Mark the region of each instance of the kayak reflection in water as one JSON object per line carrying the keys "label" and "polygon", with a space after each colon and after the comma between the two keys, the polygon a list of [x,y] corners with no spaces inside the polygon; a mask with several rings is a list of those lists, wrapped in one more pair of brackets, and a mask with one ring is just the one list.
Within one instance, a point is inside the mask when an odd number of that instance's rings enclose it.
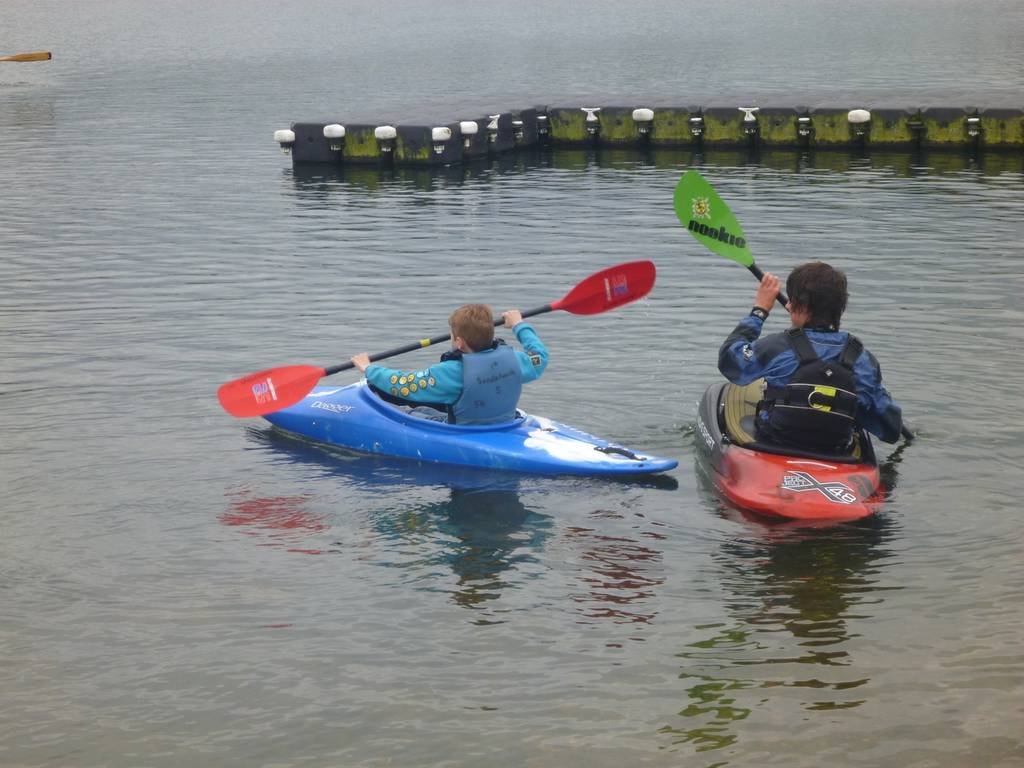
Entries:
{"label": "kayak reflection in water", "polygon": [[780,280],[771,273],[765,274],[755,296],[754,307],[726,339],[719,351],[719,370],[729,381],[743,386],[763,377],[767,387],[757,409],[756,438],[761,441],[811,451],[835,454],[849,453],[855,431],[862,427],[887,442],[896,442],[902,433],[902,413],[883,385],[878,362],[853,334],[838,329],[848,299],[846,275],[821,261],[800,265],[789,276],[786,284],[792,328],[759,339],[763,325],[780,292]]}
{"label": "kayak reflection in water", "polygon": [[[401,551],[403,556],[386,561],[390,567],[400,567],[408,572],[407,580],[419,589],[448,592],[453,603],[465,608],[485,610],[508,589],[513,589],[542,572],[535,564],[552,527],[551,518],[527,505],[521,498],[518,477],[489,477],[482,474],[476,477],[459,478],[444,499],[383,509],[375,515],[374,529],[387,552]],[[438,564],[451,571],[454,580],[438,569]],[[501,621],[481,616],[477,621],[486,623]]]}
{"label": "kayak reflection in water", "polygon": [[464,425],[482,425],[502,423],[514,419],[522,384],[540,378],[548,362],[548,352],[531,325],[524,322],[518,309],[503,312],[504,326],[512,330],[525,351],[515,350],[494,338],[494,325],[491,307],[481,304],[469,304],[456,309],[449,318],[454,349],[442,355],[440,362],[423,370],[405,371],[372,364],[366,352],[351,358],[352,363],[364,374],[370,387],[385,400],[394,404],[419,406],[416,412],[424,416],[423,407],[439,412],[429,416]]}
{"label": "kayak reflection in water", "polygon": [[689,744],[697,753],[736,748],[741,741],[753,737],[768,723],[799,722],[808,734],[837,716],[837,712],[871,706],[878,691],[866,671],[874,668],[857,655],[871,656],[870,643],[864,643],[865,629],[878,615],[893,587],[885,571],[893,562],[893,522],[878,516],[846,526],[815,530],[769,528],[749,529],[723,542],[720,551],[712,554],[714,582],[724,588],[726,612],[721,621],[709,621],[692,628],[695,639],[678,651],[681,709],[659,730],[676,745]]}
{"label": "kayak reflection in water", "polygon": [[524,504],[516,487],[502,488],[465,489],[453,487],[446,513],[438,522],[438,530],[452,537],[444,558],[458,581],[451,591],[452,601],[466,608],[482,607],[486,602],[497,599],[506,588],[514,587],[539,569],[530,566],[538,561],[538,555],[550,531],[551,521],[549,517],[534,511]]}

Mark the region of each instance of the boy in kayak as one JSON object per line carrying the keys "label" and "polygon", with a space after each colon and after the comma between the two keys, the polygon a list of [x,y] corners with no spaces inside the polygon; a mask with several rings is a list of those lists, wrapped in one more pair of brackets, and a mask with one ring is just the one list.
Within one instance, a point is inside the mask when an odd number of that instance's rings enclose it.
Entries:
{"label": "boy in kayak", "polygon": [[780,281],[774,274],[765,274],[755,296],[754,307],[726,339],[719,351],[719,371],[730,381],[741,386],[763,377],[766,383],[765,396],[757,406],[756,435],[758,440],[814,451],[842,453],[849,449],[855,428],[864,428],[888,443],[899,440],[903,416],[882,383],[879,363],[855,336],[838,328],[849,297],[844,273],[822,262],[810,262],[797,267],[789,276],[786,287],[789,298],[788,309],[793,328],[760,338],[763,325],[780,292]]}
{"label": "boy in kayak", "polygon": [[351,357],[352,363],[365,374],[369,386],[386,401],[402,405],[427,406],[447,413],[449,423],[476,425],[500,423],[514,418],[522,384],[539,378],[548,364],[548,353],[532,326],[524,322],[518,309],[503,312],[504,326],[511,329],[525,351],[514,350],[495,338],[491,307],[480,304],[470,304],[457,308],[449,318],[453,348],[441,356],[441,362],[422,370],[404,371],[371,364],[367,352]]}

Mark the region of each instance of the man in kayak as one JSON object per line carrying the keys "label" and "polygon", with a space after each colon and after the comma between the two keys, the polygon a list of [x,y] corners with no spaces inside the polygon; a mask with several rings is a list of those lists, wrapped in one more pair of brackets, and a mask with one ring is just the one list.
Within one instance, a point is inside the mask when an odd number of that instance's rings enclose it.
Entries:
{"label": "man in kayak", "polygon": [[503,312],[504,326],[511,329],[525,351],[514,350],[495,338],[491,307],[481,304],[469,304],[456,309],[449,318],[453,348],[441,356],[441,362],[422,370],[404,371],[371,364],[367,352],[351,357],[352,363],[365,374],[369,386],[384,399],[395,404],[429,407],[446,413],[448,422],[464,425],[481,425],[499,423],[514,419],[522,384],[539,378],[548,364],[548,353],[532,326],[524,322],[518,309]]}
{"label": "man in kayak", "polygon": [[780,292],[780,281],[774,274],[765,274],[755,296],[754,307],[726,339],[719,351],[719,371],[730,381],[741,386],[763,377],[766,383],[765,395],[757,407],[756,432],[757,440],[813,451],[840,453],[849,450],[855,428],[864,428],[887,442],[897,442],[902,430],[902,413],[883,385],[878,361],[852,334],[838,329],[848,299],[846,274],[822,262],[810,262],[794,269],[786,283],[792,329],[760,338],[763,325]]}

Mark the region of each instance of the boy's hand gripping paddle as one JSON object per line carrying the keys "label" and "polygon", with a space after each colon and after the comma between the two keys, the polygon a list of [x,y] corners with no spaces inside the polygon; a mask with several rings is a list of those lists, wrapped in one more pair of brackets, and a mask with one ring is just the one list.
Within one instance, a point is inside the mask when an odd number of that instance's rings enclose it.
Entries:
{"label": "boy's hand gripping paddle", "polygon": [[[230,414],[237,417],[261,416],[288,407],[305,397],[322,377],[353,368],[350,361],[326,369],[307,365],[286,366],[264,370],[224,384],[218,389],[218,398],[223,408]],[[586,278],[560,299],[552,303],[522,313],[523,318],[557,310],[583,315],[603,313],[641,298],[648,294],[655,283],[656,273],[655,265],[649,261],[633,261],[608,268]],[[369,356],[371,363],[449,340],[451,334],[443,334]],[[503,318],[494,320],[495,327],[503,324]]]}

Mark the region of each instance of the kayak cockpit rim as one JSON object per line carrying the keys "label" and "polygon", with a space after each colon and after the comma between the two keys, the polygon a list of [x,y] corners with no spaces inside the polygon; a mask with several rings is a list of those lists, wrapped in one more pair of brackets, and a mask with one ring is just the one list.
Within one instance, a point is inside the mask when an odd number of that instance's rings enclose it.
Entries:
{"label": "kayak cockpit rim", "polygon": [[[494,424],[480,425],[469,425],[451,424],[444,421],[438,421],[408,413],[401,408],[385,401],[375,394],[363,379],[357,383],[359,399],[385,415],[390,419],[399,423],[413,425],[421,429],[452,433],[467,433],[508,431],[516,429],[525,423],[528,417],[526,413],[517,409],[517,414],[514,419]],[[316,391],[309,396],[317,396]]]}
{"label": "kayak cockpit rim", "polygon": [[795,460],[800,459],[844,465],[866,464],[877,465],[877,460],[872,441],[865,429],[858,429],[855,433],[859,453],[837,454],[806,450],[786,445],[777,445],[757,440],[745,443],[736,442],[730,434],[725,421],[726,395],[730,387],[741,387],[726,381],[712,384],[707,391],[713,391],[716,403],[715,414],[721,446],[734,446],[741,449],[781,456]]}

